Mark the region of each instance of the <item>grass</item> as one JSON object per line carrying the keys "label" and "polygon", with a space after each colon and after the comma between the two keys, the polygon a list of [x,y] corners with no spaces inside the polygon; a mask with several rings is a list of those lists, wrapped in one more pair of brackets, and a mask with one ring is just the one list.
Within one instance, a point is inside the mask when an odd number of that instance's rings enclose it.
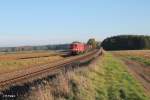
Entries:
{"label": "grass", "polygon": [[150,50],[127,50],[125,51],[113,51],[112,53],[117,56],[119,56],[123,58],[126,58],[131,60],[136,61],[145,65],[146,66],[150,66]]}
{"label": "grass", "polygon": [[129,57],[127,56],[132,56],[141,57],[145,59],[150,59],[150,50],[122,50],[120,51],[110,51],[114,54],[120,56]]}
{"label": "grass", "polygon": [[[124,66],[125,66],[121,61],[115,58],[110,54],[106,53],[103,57],[98,59],[97,62],[94,62],[87,67],[76,69],[78,70],[69,71],[65,74],[59,74],[57,78],[50,81],[45,85],[41,85],[40,89],[38,85],[38,91],[30,92],[30,99],[39,99],[41,100],[44,96],[44,98],[48,98],[44,100],[54,99],[59,100],[149,100],[149,97],[146,96],[144,92],[143,88],[126,70]],[[33,97],[32,93],[33,94],[35,95]]]}
{"label": "grass", "polygon": [[120,61],[119,60],[114,58],[112,55],[108,54],[106,54],[102,60],[97,64],[96,65],[97,69],[90,74],[89,75],[93,81],[92,81],[96,91],[96,99],[99,100],[148,100],[148,99],[144,94],[143,88],[141,86],[136,80],[132,78],[129,74],[124,68],[124,64]]}
{"label": "grass", "polygon": [[142,63],[146,66],[150,66],[150,60],[148,59],[146,59],[142,57],[132,56],[128,56],[127,58],[132,60],[135,61]]}
{"label": "grass", "polygon": [[58,55],[56,52],[52,51],[19,51],[21,52],[17,51],[19,52],[12,52],[0,53],[0,60],[7,60],[5,61],[11,60],[15,60],[22,59],[25,58],[23,59],[35,58],[42,57],[51,56]]}
{"label": "grass", "polygon": [[20,69],[27,68],[34,66],[43,64],[55,61],[62,59],[64,58],[60,56],[60,55],[53,52],[48,52],[44,51],[34,52],[28,51],[30,52],[11,53],[9,54],[4,54],[0,55],[0,74],[13,71]]}

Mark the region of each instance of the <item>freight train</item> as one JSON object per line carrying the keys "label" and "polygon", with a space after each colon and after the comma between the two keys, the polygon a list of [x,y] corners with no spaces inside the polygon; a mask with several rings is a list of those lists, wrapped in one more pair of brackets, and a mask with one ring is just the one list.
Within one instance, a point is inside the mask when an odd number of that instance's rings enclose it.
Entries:
{"label": "freight train", "polygon": [[73,55],[75,55],[87,52],[91,47],[92,49],[92,47],[86,44],[79,42],[72,42],[74,43],[70,44],[70,53]]}

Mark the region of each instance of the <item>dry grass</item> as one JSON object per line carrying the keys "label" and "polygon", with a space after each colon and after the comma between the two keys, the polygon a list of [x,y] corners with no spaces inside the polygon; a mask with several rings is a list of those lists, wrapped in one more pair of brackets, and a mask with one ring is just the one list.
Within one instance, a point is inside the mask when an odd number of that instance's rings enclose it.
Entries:
{"label": "dry grass", "polygon": [[[93,85],[92,84],[89,79],[84,76],[83,74],[89,74],[86,71],[88,69],[82,69],[82,71],[78,70],[79,71],[69,71],[66,73],[61,73],[51,80],[50,81],[46,80],[42,80],[42,84],[37,85],[39,86],[31,87],[31,91],[24,96],[25,100],[27,99],[28,100],[91,100],[95,97],[94,90],[91,85]],[[81,72],[84,70],[85,72]]]}
{"label": "dry grass", "polygon": [[60,55],[53,52],[50,52],[42,51],[40,52],[22,52],[18,53],[2,54],[0,56],[0,74],[16,70],[20,69],[27,68],[38,65],[40,65],[48,63],[62,59],[64,58],[60,56]]}
{"label": "dry grass", "polygon": [[149,77],[150,73],[149,75],[150,71],[150,50],[128,50],[126,51],[114,51],[111,53],[120,58],[130,59],[128,60],[134,61],[140,64],[141,64],[142,69],[146,72],[142,74],[144,74],[147,73]]}
{"label": "dry grass", "polygon": [[124,57],[131,56],[142,57],[146,59],[150,59],[150,50],[127,50],[123,51],[124,50],[120,51],[113,51],[111,52],[119,56],[126,56]]}
{"label": "dry grass", "polygon": [[23,51],[21,52],[17,52],[3,53],[0,54],[0,60],[4,60],[2,61],[7,60],[5,61],[11,60],[26,59],[35,58],[42,57],[46,57],[55,55],[59,55],[53,51]]}

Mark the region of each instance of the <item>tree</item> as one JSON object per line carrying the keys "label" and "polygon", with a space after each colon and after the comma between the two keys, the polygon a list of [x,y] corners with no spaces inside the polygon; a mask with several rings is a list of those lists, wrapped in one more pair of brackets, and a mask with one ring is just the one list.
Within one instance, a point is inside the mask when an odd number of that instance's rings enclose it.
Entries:
{"label": "tree", "polygon": [[120,36],[115,36],[104,39],[104,41],[102,43],[102,47],[106,50],[129,50],[144,49],[150,49],[150,36],[138,35],[118,35]]}
{"label": "tree", "polygon": [[91,45],[93,47],[91,48],[96,48],[97,47],[97,43],[94,38],[92,38],[88,40],[87,45]]}

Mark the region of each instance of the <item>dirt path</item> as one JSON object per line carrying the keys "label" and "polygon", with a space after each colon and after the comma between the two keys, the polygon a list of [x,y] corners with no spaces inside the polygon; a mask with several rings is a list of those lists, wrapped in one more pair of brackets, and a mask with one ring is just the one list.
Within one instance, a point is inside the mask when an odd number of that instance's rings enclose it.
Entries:
{"label": "dirt path", "polygon": [[150,68],[145,66],[144,66],[141,64],[137,62],[129,60],[130,59],[123,59],[125,58],[121,59],[127,66],[126,66],[128,71],[142,84],[145,90],[146,94],[148,94],[150,97]]}

